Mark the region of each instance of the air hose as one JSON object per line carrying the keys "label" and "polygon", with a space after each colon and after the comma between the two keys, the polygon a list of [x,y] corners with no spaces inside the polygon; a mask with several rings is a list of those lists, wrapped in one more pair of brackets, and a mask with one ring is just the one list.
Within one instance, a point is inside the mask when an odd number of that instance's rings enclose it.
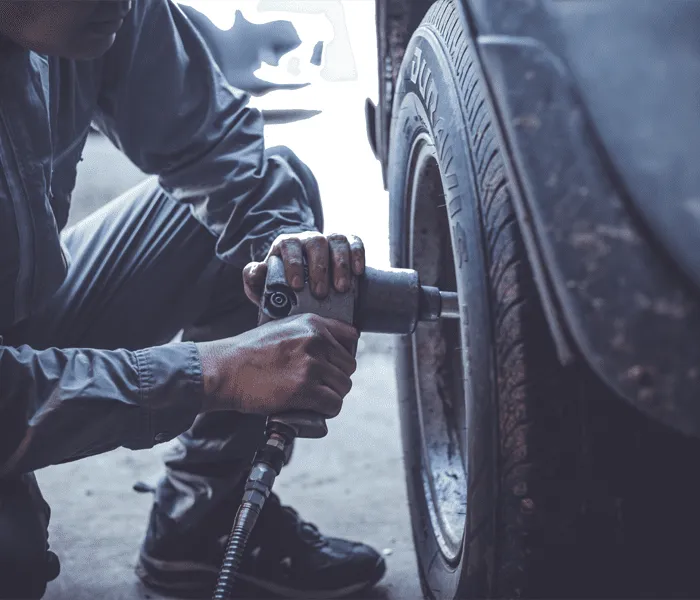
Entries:
{"label": "air hose", "polygon": [[229,600],[232,596],[235,580],[243,559],[247,543],[257,520],[270,493],[275,480],[285,462],[287,451],[294,439],[296,431],[280,422],[269,419],[266,432],[267,442],[256,454],[251,471],[246,483],[242,503],[238,510],[230,535],[212,600]]}

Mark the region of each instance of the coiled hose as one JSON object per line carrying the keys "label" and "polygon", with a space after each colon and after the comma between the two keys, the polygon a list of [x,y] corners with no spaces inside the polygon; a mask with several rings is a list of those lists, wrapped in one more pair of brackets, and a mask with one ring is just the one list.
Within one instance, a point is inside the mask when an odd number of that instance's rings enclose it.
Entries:
{"label": "coiled hose", "polygon": [[212,600],[230,600],[236,577],[242,563],[246,546],[254,527],[273,486],[276,477],[281,469],[284,458],[284,452],[290,440],[272,432],[265,446],[258,452],[254,461],[254,465],[246,482],[243,500],[237,513],[230,535]]}
{"label": "coiled hose", "polygon": [[228,542],[224,558],[214,593],[213,600],[229,600],[232,594],[234,582],[242,561],[247,543],[259,514],[260,510],[250,502],[244,502],[238,512]]}

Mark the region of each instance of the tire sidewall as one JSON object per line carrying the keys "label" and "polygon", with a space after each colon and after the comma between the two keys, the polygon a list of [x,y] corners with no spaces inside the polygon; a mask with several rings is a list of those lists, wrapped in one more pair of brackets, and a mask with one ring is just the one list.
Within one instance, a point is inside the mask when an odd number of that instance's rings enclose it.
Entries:
{"label": "tire sidewall", "polygon": [[406,53],[396,90],[393,113],[389,169],[391,261],[394,267],[410,267],[409,251],[411,211],[409,192],[412,176],[409,162],[415,139],[426,133],[435,145],[449,219],[462,322],[462,359],[466,376],[465,386],[467,454],[464,458],[468,481],[467,527],[458,564],[448,565],[439,549],[429,518],[422,479],[422,449],[412,355],[412,337],[403,337],[398,345],[397,367],[404,455],[414,540],[423,583],[430,595],[437,598],[482,597],[489,595],[493,573],[497,477],[497,418],[494,398],[493,347],[487,273],[477,189],[474,178],[463,102],[459,96],[450,59],[430,26],[422,25],[415,33]]}

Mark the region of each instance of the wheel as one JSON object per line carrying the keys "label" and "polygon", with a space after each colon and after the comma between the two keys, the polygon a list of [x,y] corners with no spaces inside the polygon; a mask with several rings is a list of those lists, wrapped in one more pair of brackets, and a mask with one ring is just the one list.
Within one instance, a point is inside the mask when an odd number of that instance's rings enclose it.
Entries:
{"label": "wheel", "polygon": [[695,565],[700,524],[700,440],[686,439],[639,414],[604,387],[581,362],[565,368],[558,363],[512,205],[509,159],[461,6],[452,0],[437,0],[410,41],[398,76],[393,105],[388,176],[391,207],[392,265],[417,269],[423,283],[458,292],[461,320],[420,324],[413,335],[402,338],[397,351],[398,390],[408,493],[419,572],[425,594],[431,598],[534,597],[700,597],[700,573]]}
{"label": "wheel", "polygon": [[510,183],[505,167],[506,153],[498,133],[486,87],[460,7],[453,2],[442,0],[433,5],[409,44],[397,82],[393,111],[389,167],[392,264],[418,270],[422,283],[459,292],[461,322],[424,323],[398,343],[397,372],[408,492],[419,570],[425,593],[432,598],[567,596],[580,566],[581,540],[577,540],[582,481],[580,456],[583,445],[575,377],[559,366],[510,201]]}

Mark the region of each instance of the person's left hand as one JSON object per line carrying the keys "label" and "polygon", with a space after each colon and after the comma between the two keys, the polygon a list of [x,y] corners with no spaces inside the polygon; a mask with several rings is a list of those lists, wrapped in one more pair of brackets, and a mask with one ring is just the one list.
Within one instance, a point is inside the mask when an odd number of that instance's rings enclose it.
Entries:
{"label": "person's left hand", "polygon": [[[359,237],[352,235],[331,234],[327,235],[316,232],[305,232],[296,234],[285,234],[278,237],[274,242],[268,254],[268,258],[273,255],[280,256],[284,262],[287,281],[295,291],[301,291],[304,287],[304,256],[308,264],[311,293],[319,298],[326,298],[331,284],[337,292],[348,292],[351,275],[361,275],[365,268],[365,256],[364,245]],[[267,270],[267,262],[250,262],[243,271],[244,286],[246,294],[255,304],[259,304],[263,292]]]}

